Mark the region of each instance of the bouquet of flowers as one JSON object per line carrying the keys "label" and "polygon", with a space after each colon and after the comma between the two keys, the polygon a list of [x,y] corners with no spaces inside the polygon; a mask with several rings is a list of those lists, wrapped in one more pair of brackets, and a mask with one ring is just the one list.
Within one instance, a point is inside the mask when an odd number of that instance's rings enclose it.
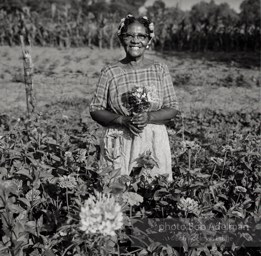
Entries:
{"label": "bouquet of flowers", "polygon": [[148,97],[148,93],[145,87],[141,87],[135,86],[129,94],[129,97],[128,101],[129,105],[129,110],[133,116],[134,115],[140,113],[142,113],[148,111],[150,104]]}

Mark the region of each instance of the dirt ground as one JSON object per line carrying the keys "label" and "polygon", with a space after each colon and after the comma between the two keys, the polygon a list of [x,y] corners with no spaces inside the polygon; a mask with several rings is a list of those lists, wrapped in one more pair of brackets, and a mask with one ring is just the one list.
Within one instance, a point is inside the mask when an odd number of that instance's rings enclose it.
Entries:
{"label": "dirt ground", "polygon": [[[148,50],[147,57],[158,60],[166,63],[169,67],[182,111],[187,114],[194,110],[212,109],[219,111],[260,111],[260,56],[256,53],[197,53],[181,52],[159,53]],[[123,57],[124,53],[122,49],[107,50],[80,48],[63,49],[32,47],[32,55],[34,66],[34,73],[33,80],[38,109],[47,104],[51,106],[57,102],[66,101],[72,102],[83,101],[88,105],[96,85],[101,68],[107,64],[112,63]],[[21,48],[17,47],[12,47],[4,46],[0,48],[0,93],[1,97],[0,106],[0,114],[9,112],[26,111],[25,93],[25,89],[23,81],[23,64],[21,56]],[[83,107],[82,112],[88,115],[88,107]]]}

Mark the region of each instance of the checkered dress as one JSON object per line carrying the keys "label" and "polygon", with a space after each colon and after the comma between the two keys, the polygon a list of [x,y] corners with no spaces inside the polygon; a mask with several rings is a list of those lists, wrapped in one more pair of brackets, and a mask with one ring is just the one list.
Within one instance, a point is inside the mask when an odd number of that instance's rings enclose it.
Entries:
{"label": "checkered dress", "polygon": [[[102,69],[94,95],[90,105],[90,112],[98,110],[107,110],[122,115],[129,116],[130,112],[128,108],[128,99],[127,95],[131,91],[133,87],[145,87],[147,92],[150,103],[150,107],[149,111],[156,111],[164,107],[178,109],[178,104],[177,99],[170,74],[167,65],[155,61],[151,66],[139,69],[125,69],[117,64],[109,65]],[[151,175],[163,174],[165,173],[169,174],[169,180],[172,180],[171,162],[171,157],[168,137],[165,125],[148,124],[140,135],[134,137],[123,127],[106,128],[102,142],[102,161],[107,165],[111,165],[121,170],[121,174],[125,174],[129,175],[133,167],[135,167],[137,158],[146,151],[152,152],[152,156],[158,164],[150,172]]]}

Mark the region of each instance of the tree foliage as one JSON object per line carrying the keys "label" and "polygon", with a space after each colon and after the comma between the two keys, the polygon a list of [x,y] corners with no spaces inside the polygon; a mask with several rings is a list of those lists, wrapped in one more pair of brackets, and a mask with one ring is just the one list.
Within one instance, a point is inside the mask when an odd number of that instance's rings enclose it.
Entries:
{"label": "tree foliage", "polygon": [[254,25],[255,26],[259,26],[260,28],[260,18],[261,14],[260,7],[260,1],[258,0],[245,0],[241,3],[240,8],[241,10],[240,17],[243,23],[247,25],[248,26]]}
{"label": "tree foliage", "polygon": [[195,24],[199,23],[214,26],[218,24],[218,22],[222,22],[222,24],[227,25],[235,24],[238,20],[238,16],[236,12],[232,9],[230,7],[227,3],[223,3],[219,5],[217,5],[213,0],[208,3],[206,2],[201,2],[193,6],[190,13],[191,21],[191,22]]}
{"label": "tree foliage", "polygon": [[141,9],[145,10],[147,15],[155,24],[155,33],[154,48],[164,50],[191,50],[195,51],[214,50],[258,50],[260,47],[260,7],[259,0],[244,0],[240,7],[241,12],[237,13],[226,3],[218,4],[213,0],[206,2],[203,1],[193,5],[190,11],[184,11],[180,9],[178,5],[174,7],[167,7],[163,0],[156,0],[152,5],[145,8],[145,0],[48,0],[44,1],[40,0],[0,0],[0,44],[8,44],[10,45],[19,44],[19,33],[31,38],[34,44],[60,46],[81,46],[86,45],[90,46],[95,45],[101,47],[114,47],[119,45],[116,34],[119,21],[128,14],[138,15]]}

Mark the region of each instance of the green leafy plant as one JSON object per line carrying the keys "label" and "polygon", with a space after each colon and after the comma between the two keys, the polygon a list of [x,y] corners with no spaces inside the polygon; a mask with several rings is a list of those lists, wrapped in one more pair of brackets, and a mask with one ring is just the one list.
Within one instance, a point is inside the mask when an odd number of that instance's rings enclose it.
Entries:
{"label": "green leafy plant", "polygon": [[[259,127],[260,113],[236,113],[226,114],[209,111],[202,113],[192,113],[191,117],[183,119],[185,127],[177,126],[168,128],[173,159],[173,182],[168,182],[165,176],[150,177],[150,171],[157,163],[148,151],[143,153],[137,161],[138,165],[129,176],[118,176],[118,170],[100,167],[98,163],[99,155],[99,130],[95,124],[85,123],[76,115],[65,116],[57,109],[34,115],[30,120],[21,117],[1,128],[0,151],[0,253],[4,255],[56,255],[60,256],[103,255],[107,250],[112,255],[244,255],[257,255],[261,252],[257,246],[260,241],[260,218],[261,208],[260,204],[261,194],[260,153],[258,148],[260,144]],[[96,191],[113,196],[121,208],[123,223],[121,229],[117,229],[112,237],[102,235],[97,233],[87,235],[80,227],[80,213],[85,201],[95,196]],[[161,222],[182,224],[187,228],[193,223],[201,226],[218,219],[220,225],[226,225],[230,220],[250,228],[236,233],[228,230],[228,236],[232,238],[232,242],[214,240],[213,237],[220,235],[219,229],[210,234],[203,230],[196,231],[189,229],[184,232],[163,232],[159,227]],[[212,239],[210,244],[207,238]]]}

